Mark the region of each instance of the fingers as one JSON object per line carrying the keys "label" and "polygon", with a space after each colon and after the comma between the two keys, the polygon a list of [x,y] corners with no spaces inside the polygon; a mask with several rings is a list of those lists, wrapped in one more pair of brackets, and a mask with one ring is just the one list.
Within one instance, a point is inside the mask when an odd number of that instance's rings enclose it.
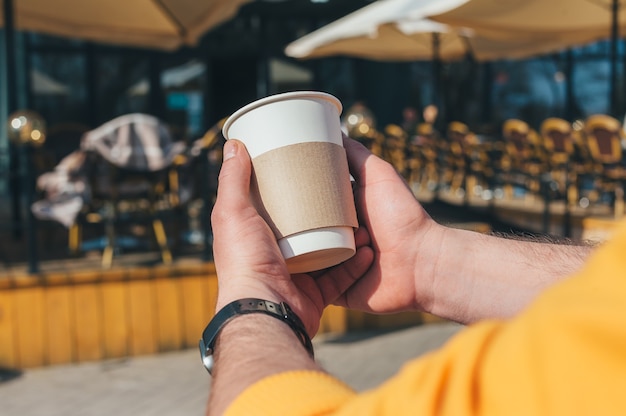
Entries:
{"label": "fingers", "polygon": [[332,304],[368,270],[372,263],[374,258],[374,251],[369,247],[370,241],[369,234],[365,228],[360,228],[355,232],[356,252],[354,256],[341,264],[318,272],[309,273],[314,279],[320,291],[325,305]]}
{"label": "fingers", "polygon": [[358,248],[354,256],[350,259],[344,262],[339,265],[329,269],[315,280],[320,291],[325,305],[336,303],[339,298],[357,281],[366,273],[372,264],[374,259],[374,251],[368,246],[364,246]]}
{"label": "fingers", "polygon": [[219,176],[219,183],[216,206],[213,213],[217,215],[227,215],[250,205],[249,197],[249,193],[251,170],[251,162],[244,145],[240,142],[234,139],[226,140],[223,150],[224,154],[222,167]]}

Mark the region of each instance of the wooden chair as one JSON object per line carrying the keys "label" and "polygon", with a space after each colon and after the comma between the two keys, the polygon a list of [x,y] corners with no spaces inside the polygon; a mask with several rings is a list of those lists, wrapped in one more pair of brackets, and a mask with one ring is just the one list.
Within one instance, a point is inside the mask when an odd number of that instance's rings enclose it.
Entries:
{"label": "wooden chair", "polygon": [[576,151],[575,144],[574,130],[571,123],[561,118],[552,117],[545,120],[541,123],[540,130],[543,145],[545,150],[548,169],[552,179],[557,183],[559,193],[565,197],[568,204],[573,205],[578,198],[579,193],[578,175],[582,169],[574,160],[574,156]]}
{"label": "wooden chair", "polygon": [[601,192],[608,193],[616,210],[616,215],[621,215],[623,208],[623,184],[626,179],[626,170],[624,166],[624,154],[623,150],[624,140],[624,135],[621,124],[618,120],[610,116],[602,114],[597,114],[588,117],[585,122],[584,129],[585,140],[593,166],[593,174],[595,178],[595,186],[590,198],[593,202],[598,201]]}
{"label": "wooden chair", "polygon": [[616,119],[610,116],[601,114],[597,114],[588,117],[585,123],[584,131],[586,136],[586,142],[592,159],[604,169],[613,167],[621,166],[623,154],[622,148],[623,142],[623,135],[620,122]]}
{"label": "wooden chair", "polygon": [[499,166],[505,186],[505,194],[509,197],[513,197],[513,186],[523,187],[535,192],[539,191],[539,181],[534,177],[538,173],[536,167],[535,158],[536,154],[535,149],[535,140],[532,129],[525,121],[517,119],[507,119],[503,125],[502,131],[504,150]]}
{"label": "wooden chair", "polygon": [[552,117],[543,121],[540,127],[540,133],[543,141],[543,145],[548,153],[548,157],[551,167],[557,166],[568,162],[574,151],[573,129],[570,123],[565,120],[560,118]]}
{"label": "wooden chair", "polygon": [[478,135],[471,131],[467,125],[460,122],[456,121],[450,123],[447,130],[448,139],[450,143],[451,154],[453,155],[456,172],[455,176],[453,177],[451,189],[461,186],[464,189],[466,201],[469,201],[471,194],[483,196],[483,191],[488,190],[492,185],[494,174],[494,167],[489,154],[492,150],[493,143],[481,141]]}
{"label": "wooden chair", "polygon": [[391,163],[399,174],[408,179],[408,173],[407,160],[406,156],[408,136],[407,132],[399,126],[394,124],[390,124],[385,127],[384,134],[385,138],[382,153],[383,159]]}
{"label": "wooden chair", "polygon": [[102,267],[107,268],[111,267],[115,250],[120,246],[118,229],[124,225],[139,230],[149,223],[151,231],[160,251],[163,263],[168,264],[172,263],[172,256],[162,218],[165,213],[173,211],[181,201],[178,196],[179,188],[177,169],[185,146],[179,142],[173,142],[165,125],[153,117],[141,114],[130,114],[112,120],[95,129],[88,132],[82,137],[81,146],[87,157],[85,173],[89,186],[89,197],[85,202],[80,217],[70,229],[70,249],[76,252],[81,248],[83,228],[88,224],[100,224],[104,229],[104,237],[106,241],[102,256]]}
{"label": "wooden chair", "polygon": [[177,184],[172,186],[167,182],[170,178],[169,172],[170,168],[149,172],[126,169],[116,166],[103,159],[98,155],[91,153],[89,157],[92,170],[88,175],[90,184],[91,196],[89,203],[85,205],[81,221],[76,222],[72,231],[75,233],[70,241],[81,242],[81,228],[87,223],[94,224],[99,223],[103,225],[106,239],[106,243],[102,256],[102,267],[111,268],[115,251],[120,245],[118,229],[124,225],[131,225],[138,229],[147,222],[160,251],[162,262],[170,265],[172,261],[172,254],[168,244],[168,239],[160,213],[164,211],[165,205],[170,209],[172,201],[177,199],[169,195],[178,188]]}
{"label": "wooden chair", "polygon": [[415,156],[419,161],[419,171],[417,175],[410,175],[419,188],[433,191],[438,188],[440,177],[440,162],[439,157],[442,151],[438,133],[430,123],[421,123],[416,126],[415,134],[412,138],[411,142],[417,153]]}
{"label": "wooden chair", "polygon": [[468,126],[464,123],[458,121],[454,121],[448,124],[446,131],[446,146],[443,151],[441,181],[444,187],[448,187],[451,193],[456,193],[460,191],[465,192],[466,190],[465,182],[467,170],[466,154],[466,150],[468,146],[468,137],[471,133]]}

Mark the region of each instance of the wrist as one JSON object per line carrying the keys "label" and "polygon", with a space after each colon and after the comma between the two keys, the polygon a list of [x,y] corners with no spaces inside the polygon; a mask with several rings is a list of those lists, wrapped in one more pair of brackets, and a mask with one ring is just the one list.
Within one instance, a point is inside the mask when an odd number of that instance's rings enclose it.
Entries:
{"label": "wrist", "polygon": [[475,266],[476,259],[475,253],[481,249],[482,244],[480,238],[482,234],[455,228],[442,226],[439,248],[433,272],[432,287],[432,296],[428,312],[434,315],[457,322],[467,323],[468,305],[472,302],[473,290],[472,284],[476,273]]}
{"label": "wrist", "polygon": [[216,371],[212,381],[209,407],[211,414],[223,414],[226,408],[248,387],[266,377],[286,371],[301,370],[321,370],[302,346],[298,338],[290,328],[278,320],[263,314],[240,315],[224,328],[217,339],[215,360],[216,366]]}
{"label": "wrist", "polygon": [[308,334],[301,320],[291,309],[285,302],[277,303],[263,299],[246,298],[234,301],[228,304],[218,312],[216,314],[204,330],[200,342],[200,349],[202,361],[210,374],[213,367],[215,349],[215,345],[218,337],[223,330],[237,318],[247,315],[255,315],[262,314],[273,318],[289,328],[295,334],[306,351],[313,357],[314,353],[312,344]]}
{"label": "wrist", "polygon": [[417,254],[414,263],[413,273],[415,297],[415,308],[425,312],[432,313],[436,308],[435,303],[438,297],[437,295],[441,278],[439,271],[439,267],[447,255],[445,242],[450,228],[439,224],[432,219],[429,226],[419,233],[415,245]]}
{"label": "wrist", "polygon": [[219,312],[222,308],[234,301],[241,299],[250,298],[264,299],[275,303],[286,302],[287,300],[277,292],[266,285],[261,283],[261,278],[245,280],[239,279],[235,281],[227,279],[220,279],[215,313]]}

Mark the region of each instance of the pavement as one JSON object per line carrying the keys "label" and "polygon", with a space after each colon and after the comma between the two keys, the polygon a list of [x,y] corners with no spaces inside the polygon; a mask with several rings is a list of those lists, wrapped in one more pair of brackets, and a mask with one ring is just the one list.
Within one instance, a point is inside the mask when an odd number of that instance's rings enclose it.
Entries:
{"label": "pavement", "polygon": [[[29,369],[19,372],[0,370],[0,415],[5,416],[75,416],[118,416],[181,415],[188,416],[203,415],[210,389],[210,377],[201,364],[198,349],[180,351],[126,359]],[[314,342],[317,361],[329,372],[359,391],[373,388],[395,373],[406,362],[440,346],[455,333],[461,329],[462,325],[446,322],[435,322],[403,329],[356,332],[340,335],[326,335],[315,337]]]}

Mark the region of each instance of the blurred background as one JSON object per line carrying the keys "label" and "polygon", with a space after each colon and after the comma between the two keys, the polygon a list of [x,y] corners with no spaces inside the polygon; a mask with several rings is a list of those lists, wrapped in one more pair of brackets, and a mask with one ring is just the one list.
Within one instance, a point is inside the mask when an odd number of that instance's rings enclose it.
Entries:
{"label": "blurred background", "polygon": [[[13,121],[9,115],[24,111],[41,120],[46,139],[26,144],[11,140],[9,128],[0,129],[0,196],[3,200],[0,228],[11,235],[0,252],[4,263],[29,262],[30,271],[38,271],[40,261],[72,252],[107,249],[106,219],[91,217],[94,227],[82,227],[79,243],[76,229],[61,239],[65,228],[86,218],[85,200],[73,219],[49,213],[58,206],[37,206],[34,218],[30,208],[37,200],[48,197],[51,191],[36,180],[56,167],[68,155],[80,147],[83,134],[127,113],[144,113],[156,117],[169,131],[168,143],[183,142],[187,148],[174,163],[184,165],[180,187],[189,192],[162,227],[176,250],[194,250],[209,259],[210,235],[203,235],[214,182],[199,190],[197,178],[203,171],[213,176],[220,169],[216,154],[199,157],[199,152],[210,153],[221,139],[204,137],[229,114],[254,99],[284,91],[310,89],[326,91],[340,98],[346,111],[356,105],[366,107],[377,130],[392,124],[410,129],[423,122],[430,123],[443,136],[449,122],[459,121],[486,140],[499,139],[506,119],[521,119],[538,132],[543,121],[553,116],[572,122],[603,113],[621,120],[626,106],[623,92],[625,45],[617,30],[619,3],[608,0],[597,5],[601,26],[579,26],[572,10],[585,9],[584,4],[568,4],[564,10],[546,8],[543,14],[533,15],[531,28],[483,28],[480,22],[411,28],[411,24],[462,6],[464,1],[436,1],[300,0],[214,1],[201,6],[174,5],[168,12],[175,29],[158,27],[166,12],[125,7],[119,10],[94,4],[85,10],[69,1],[45,2],[12,0],[3,2],[4,29],[1,33],[4,49],[0,80],[0,125],[7,126]],[[404,35],[388,38],[393,46],[414,38],[404,48],[414,49],[414,54],[375,53],[381,46],[349,44],[326,50],[320,44],[304,52],[289,52],[308,35],[332,27],[352,13],[362,17],[342,24],[352,29],[324,43],[360,36],[383,39],[385,25]],[[123,251],[144,243],[121,237],[110,250]],[[376,3],[382,3],[374,21],[365,19],[363,11]],[[549,23],[561,13],[573,27],[561,28]],[[451,53],[447,50],[458,41],[446,38],[452,33],[464,42]],[[434,106],[437,111],[432,120],[426,120],[424,109]],[[551,31],[538,36],[538,30]]]}
{"label": "blurred background", "polygon": [[[499,3],[486,0],[229,0],[137,2],[58,0],[3,0],[0,23],[0,344],[0,368],[18,369],[144,355],[195,347],[199,334],[213,312],[216,288],[209,219],[216,189],[223,141],[220,130],[225,118],[242,106],[267,95],[296,90],[321,90],[335,95],[343,103],[342,128],[396,168],[434,218],[449,225],[481,232],[537,233],[576,240],[608,238],[616,221],[624,215],[626,78],[626,15],[619,0],[533,0]],[[424,314],[377,317],[331,308],[325,314],[321,332],[342,334],[361,329],[382,329],[440,321]],[[454,332],[447,327],[439,341]]]}

